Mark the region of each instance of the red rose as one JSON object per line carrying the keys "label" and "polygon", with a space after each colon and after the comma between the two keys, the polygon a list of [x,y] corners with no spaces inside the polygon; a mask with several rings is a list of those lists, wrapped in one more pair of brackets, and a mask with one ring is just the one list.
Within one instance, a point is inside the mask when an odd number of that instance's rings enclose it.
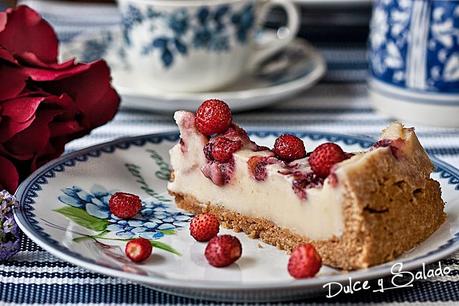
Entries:
{"label": "red rose", "polygon": [[113,118],[117,110],[120,98],[110,84],[110,71],[105,61],[101,60],[87,64],[77,63],[72,60],[58,64],[58,39],[52,28],[38,13],[26,6],[21,6],[0,13],[0,188],[14,192],[19,182],[41,165],[63,153],[65,143],[87,134],[93,129],[104,124]]}

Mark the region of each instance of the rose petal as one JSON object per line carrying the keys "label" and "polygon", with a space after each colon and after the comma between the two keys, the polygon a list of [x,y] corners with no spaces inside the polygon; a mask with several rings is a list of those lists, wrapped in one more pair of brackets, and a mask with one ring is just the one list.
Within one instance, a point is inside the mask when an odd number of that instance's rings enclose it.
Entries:
{"label": "rose petal", "polygon": [[14,9],[9,9],[4,12],[0,12],[0,45],[15,54],[21,55],[25,52],[31,52],[37,55],[43,62],[50,63],[57,63],[58,45],[57,37],[52,27],[36,12],[27,6],[21,5]]}
{"label": "rose petal", "polygon": [[71,67],[75,65],[75,59],[71,59],[65,62],[61,63],[49,63],[43,62],[39,57],[38,59],[37,55],[31,52],[24,52],[24,53],[19,56],[18,56],[21,61],[22,62],[28,66],[36,67],[41,68],[57,70],[62,69],[66,69]]}
{"label": "rose petal", "polygon": [[46,148],[50,137],[49,124],[54,117],[63,112],[62,110],[46,110],[44,111],[40,111],[40,113],[28,128],[18,133],[4,143],[4,147],[10,156],[19,160],[28,160],[32,159]]}
{"label": "rose petal", "polygon": [[79,110],[83,113],[84,119],[87,128],[93,128],[101,125],[112,119],[118,108],[120,99],[117,93],[110,85],[110,70],[105,61],[101,60],[87,64],[88,68],[85,72],[81,73],[59,80],[47,83],[43,83],[43,87],[48,92],[58,95],[64,92],[71,96],[75,102]]}
{"label": "rose petal", "polygon": [[18,64],[17,60],[14,57],[11,53],[11,52],[1,46],[0,47],[0,59],[2,59],[12,64]]}
{"label": "rose petal", "polygon": [[64,93],[59,96],[48,96],[46,99],[46,106],[49,106],[48,105],[53,107],[58,106],[63,109],[65,109],[65,113],[60,116],[59,118],[67,120],[70,119],[74,119],[75,116],[78,112],[79,111],[71,97],[65,93]]}
{"label": "rose petal", "polygon": [[51,137],[69,136],[70,135],[75,134],[82,131],[84,129],[83,128],[80,123],[76,120],[68,120],[70,121],[58,122],[51,122],[49,126],[50,127]]}
{"label": "rose petal", "polygon": [[42,97],[29,97],[25,96],[3,102],[0,102],[0,139],[0,143],[3,143],[9,140],[13,136],[29,127],[35,118],[35,112],[39,105],[46,98]]}
{"label": "rose petal", "polygon": [[[27,128],[13,135],[9,140],[4,143],[4,147],[7,151],[9,155],[19,160],[23,160],[34,159],[31,166],[33,169],[35,163],[41,164],[43,160],[47,161],[52,158],[56,157],[63,152],[65,143],[81,134],[83,128],[81,124],[75,120],[77,115],[75,105],[67,94],[59,97],[53,96],[49,96],[43,99],[40,104],[40,108],[36,109],[32,121]],[[53,133],[58,136],[63,135],[66,137],[53,139],[53,144],[50,139]],[[65,136],[66,132],[71,133]],[[51,133],[51,129],[56,129],[52,132]],[[82,132],[87,133],[87,131]]]}
{"label": "rose petal", "polygon": [[15,97],[25,88],[26,84],[27,75],[22,72],[20,68],[9,64],[5,64],[0,61],[0,101],[2,100],[9,99]]}
{"label": "rose petal", "polygon": [[68,95],[64,93],[59,96],[51,95],[48,93],[46,93],[46,97],[44,101],[44,105],[54,108],[58,107],[59,108],[64,109],[72,114],[72,116],[76,113],[77,109],[71,97]]}
{"label": "rose petal", "polygon": [[2,132],[0,135],[0,143],[3,143],[7,141],[12,137],[18,133],[24,130],[30,126],[32,124],[34,117],[28,121],[20,123],[12,121],[11,119],[7,118],[0,123],[0,129]]}
{"label": "rose petal", "polygon": [[[81,126],[81,122],[74,123],[77,112],[76,106],[68,95],[63,94],[59,97],[54,96],[40,97],[23,96],[0,103],[0,143],[3,143],[9,140],[13,136],[29,127],[33,122],[36,116],[37,111],[39,107],[44,108],[55,108],[65,110],[59,117],[59,121],[55,124],[61,123],[66,124],[67,121],[70,121],[72,125],[77,125]],[[58,130],[54,131],[57,135],[64,133],[57,126]],[[72,130],[76,128],[78,133],[82,128],[73,127]]]}
{"label": "rose petal", "polygon": [[29,120],[35,113],[39,106],[47,97],[34,97],[24,96],[26,97],[21,97],[13,99],[0,103],[2,107],[2,111],[1,113],[2,117],[9,117],[16,122],[25,122]]}
{"label": "rose petal", "polygon": [[14,193],[19,183],[19,175],[13,163],[5,157],[4,157],[0,155],[0,190],[2,189],[6,189],[9,193]]}
{"label": "rose petal", "polygon": [[30,167],[31,162],[32,161],[28,160],[23,161],[17,160],[9,156],[8,152],[5,151],[1,145],[0,146],[0,156],[2,156],[10,161],[15,167],[19,178],[19,182],[18,185],[21,181],[21,180],[28,176],[31,172]]}
{"label": "rose petal", "polygon": [[100,112],[98,117],[93,118],[92,124],[96,127],[100,126],[104,124],[113,119],[116,114],[117,113],[120,101],[120,98],[117,92],[110,86],[103,97],[99,102],[100,104],[98,108]]}
{"label": "rose petal", "polygon": [[11,10],[12,9],[7,9],[5,12],[5,13],[0,13],[0,32],[4,30],[6,26],[7,21],[7,17],[6,13],[9,13]]}
{"label": "rose petal", "polygon": [[67,141],[63,143],[61,142],[57,143],[56,144],[54,140],[53,143],[47,143],[46,147],[38,154],[32,159],[30,166],[30,172],[32,172],[50,160],[54,159],[60,156],[64,151],[64,146]]}
{"label": "rose petal", "polygon": [[73,61],[69,61],[60,65],[56,64],[49,66],[54,66],[56,69],[45,68],[27,67],[22,68],[24,74],[28,75],[32,80],[37,81],[50,81],[57,80],[73,76],[73,75],[81,73],[87,71],[91,67],[86,64],[77,64],[72,66]]}

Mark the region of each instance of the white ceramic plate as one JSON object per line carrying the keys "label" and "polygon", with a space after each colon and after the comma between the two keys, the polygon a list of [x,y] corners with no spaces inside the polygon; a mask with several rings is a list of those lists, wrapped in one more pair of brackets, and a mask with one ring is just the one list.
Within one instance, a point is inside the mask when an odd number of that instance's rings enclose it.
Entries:
{"label": "white ceramic plate", "polygon": [[[324,266],[315,279],[293,280],[287,272],[288,255],[273,247],[249,238],[241,233],[237,234],[243,246],[243,257],[227,268],[214,268],[207,264],[203,254],[205,244],[196,242],[189,236],[188,225],[189,215],[176,209],[173,199],[167,194],[166,188],[168,173],[168,151],[178,139],[178,134],[170,133],[122,139],[89,148],[66,155],[42,167],[21,184],[16,194],[21,205],[16,211],[16,218],[22,230],[34,241],[43,248],[61,259],[93,271],[138,282],[166,292],[198,298],[239,301],[270,301],[302,298],[323,292],[323,285],[328,282],[347,282],[350,276],[355,280],[377,278],[390,274],[392,262],[366,269],[346,273]],[[459,170],[433,158],[438,170],[433,176],[440,181],[448,219],[429,239],[395,261],[404,263],[404,269],[414,269],[425,263],[433,262],[459,249]],[[116,190],[139,194],[144,199],[144,207],[137,220],[121,221],[110,215],[107,202],[110,194]],[[297,133],[305,142],[307,148],[312,148],[326,141],[338,142],[344,149],[351,151],[369,147],[373,142],[367,138],[321,133]],[[138,235],[152,239],[157,246],[149,260],[142,264],[135,264],[126,259],[123,252],[124,241],[112,239],[127,239]],[[279,132],[263,131],[252,133],[253,140],[263,145],[272,145]],[[173,247],[181,256],[164,250]]]}
{"label": "white ceramic plate", "polygon": [[[237,82],[219,91],[192,93],[159,92],[139,81],[138,76],[129,72],[129,63],[125,62],[121,45],[120,33],[116,29],[112,29],[93,33],[81,34],[69,42],[60,45],[61,59],[67,59],[75,57],[84,63],[100,58],[106,59],[112,69],[113,83],[115,87],[122,96],[122,106],[132,107],[163,112],[172,112],[178,109],[193,110],[197,109],[204,99],[217,97],[227,102],[233,111],[239,111],[257,108],[281,101],[288,97],[313,86],[323,75],[326,69],[326,64],[319,52],[305,41],[298,39],[279,54],[266,61],[255,74],[242,76]],[[274,34],[265,34],[264,39],[270,39]]]}

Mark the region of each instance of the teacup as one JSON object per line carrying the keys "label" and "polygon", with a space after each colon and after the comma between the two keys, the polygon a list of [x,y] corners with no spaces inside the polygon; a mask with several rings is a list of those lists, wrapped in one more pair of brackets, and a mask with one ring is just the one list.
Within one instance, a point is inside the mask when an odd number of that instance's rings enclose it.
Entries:
{"label": "teacup", "polygon": [[[299,27],[299,15],[295,5],[289,1],[277,0],[118,0],[123,22],[124,53],[133,77],[157,90],[173,92],[190,92],[207,91],[220,88],[231,83],[243,74],[251,71],[262,61],[285,47],[294,39]],[[261,43],[255,37],[265,17],[273,6],[280,6],[286,11],[288,19],[287,26],[288,31],[277,31],[285,35],[277,35],[276,39]]]}
{"label": "teacup", "polygon": [[433,125],[455,127],[459,127],[459,0],[443,1],[417,0],[375,0],[369,44],[370,48],[369,56],[370,68],[369,90],[370,96],[376,108],[382,112],[404,120]]}

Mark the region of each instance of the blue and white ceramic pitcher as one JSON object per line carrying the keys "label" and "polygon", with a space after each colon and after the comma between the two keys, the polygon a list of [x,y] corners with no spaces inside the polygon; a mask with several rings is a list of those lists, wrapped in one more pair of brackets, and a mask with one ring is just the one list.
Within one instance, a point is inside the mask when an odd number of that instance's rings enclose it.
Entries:
{"label": "blue and white ceramic pitcher", "polygon": [[404,120],[433,125],[459,127],[459,0],[376,0],[374,6],[369,43],[369,51],[370,74],[369,84],[370,96],[376,108],[382,112]]}

